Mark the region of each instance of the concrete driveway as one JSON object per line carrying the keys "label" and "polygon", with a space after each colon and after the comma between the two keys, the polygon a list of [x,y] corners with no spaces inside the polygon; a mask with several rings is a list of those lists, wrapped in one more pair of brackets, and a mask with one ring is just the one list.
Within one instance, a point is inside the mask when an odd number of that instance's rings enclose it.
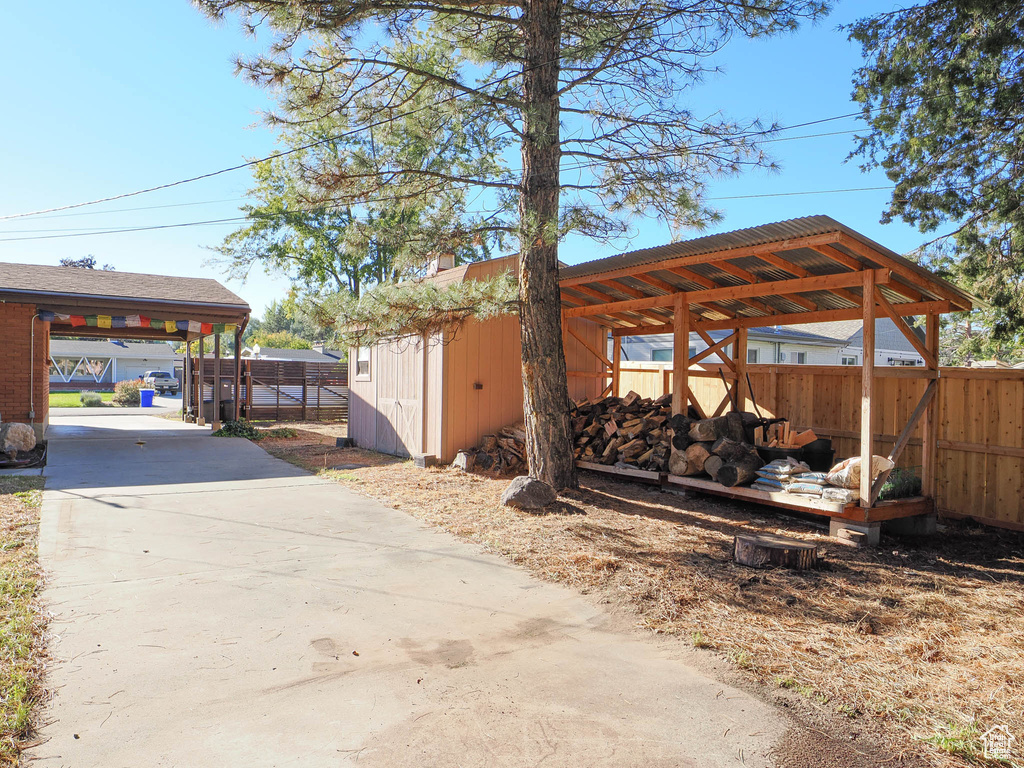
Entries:
{"label": "concrete driveway", "polygon": [[41,557],[49,578],[44,597],[54,614],[50,685],[55,695],[42,716],[44,742],[30,754],[42,766],[130,768],[158,766],[517,766],[760,766],[788,723],[765,704],[695,672],[664,646],[620,629],[615,620],[570,590],[541,582],[495,556],[271,457],[248,441],[212,438],[201,428],[130,413],[54,417],[42,518]]}

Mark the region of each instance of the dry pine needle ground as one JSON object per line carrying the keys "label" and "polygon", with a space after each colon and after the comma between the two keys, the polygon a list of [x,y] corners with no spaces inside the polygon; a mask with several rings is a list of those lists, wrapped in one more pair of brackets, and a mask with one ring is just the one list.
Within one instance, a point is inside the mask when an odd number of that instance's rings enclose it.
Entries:
{"label": "dry pine needle ground", "polygon": [[[713,649],[761,681],[795,691],[833,716],[858,721],[884,735],[894,755],[918,758],[935,765],[985,764],[980,737],[987,728],[1002,723],[1024,743],[1024,577],[1023,536],[967,526],[931,540],[884,539],[878,550],[853,550],[830,541],[819,527],[775,515],[764,508],[699,497],[687,499],[584,472],[581,490],[563,495],[555,512],[535,516],[501,506],[497,501],[508,480],[446,469],[426,470],[367,451],[334,448],[335,428],[300,429],[295,439],[262,441],[267,450],[500,554],[543,577],[629,605],[647,630],[675,635],[696,646]],[[779,533],[820,543],[827,550],[825,567],[814,572],[756,571],[732,563],[732,537],[739,531]]]}

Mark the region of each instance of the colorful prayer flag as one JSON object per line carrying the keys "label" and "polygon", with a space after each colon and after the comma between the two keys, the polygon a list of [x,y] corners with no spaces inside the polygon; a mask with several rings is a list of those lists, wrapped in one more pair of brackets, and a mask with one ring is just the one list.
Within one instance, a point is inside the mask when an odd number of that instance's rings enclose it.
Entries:
{"label": "colorful prayer flag", "polygon": [[126,328],[126,318],[123,316],[115,316],[111,318],[111,327],[116,328]]}
{"label": "colorful prayer flag", "polygon": [[78,315],[71,315],[70,318],[71,325],[74,327],[78,327],[86,325],[86,320],[84,316]]}
{"label": "colorful prayer flag", "polygon": [[40,319],[44,322],[52,322],[55,318],[55,313],[49,311],[41,310],[38,314]]}
{"label": "colorful prayer flag", "polygon": [[189,332],[196,333],[202,333],[202,324],[197,321],[193,321],[189,320],[191,321],[187,321],[187,328]]}
{"label": "colorful prayer flag", "polygon": [[178,330],[182,330],[186,331],[190,330],[189,327],[189,321],[184,320],[176,321],[176,327]]}
{"label": "colorful prayer flag", "polygon": [[111,316],[103,315],[97,315],[97,326],[103,328],[111,328],[112,320]]}
{"label": "colorful prayer flag", "polygon": [[164,326],[165,324],[165,329],[167,333],[173,333],[177,331],[177,324],[173,321],[165,321]]}
{"label": "colorful prayer flag", "polygon": [[136,328],[142,325],[140,316],[136,314],[137,315],[132,315],[126,316],[125,321],[126,327]]}
{"label": "colorful prayer flag", "polygon": [[161,320],[157,319],[149,319],[149,327],[157,329],[162,328],[166,328],[166,321]]}
{"label": "colorful prayer flag", "polygon": [[225,332],[225,324],[222,323],[218,324],[212,324],[212,333],[221,334]]}
{"label": "colorful prayer flag", "polygon": [[87,315],[85,317],[86,325],[90,327],[97,327],[97,315]]}
{"label": "colorful prayer flag", "polygon": [[213,325],[210,323],[200,323],[200,332],[205,335],[213,333]]}
{"label": "colorful prayer flag", "polygon": [[237,329],[237,324],[225,324],[224,328],[224,332],[230,333],[234,333]]}
{"label": "colorful prayer flag", "polygon": [[61,321],[68,322],[71,316],[68,314],[56,313],[56,318]]}

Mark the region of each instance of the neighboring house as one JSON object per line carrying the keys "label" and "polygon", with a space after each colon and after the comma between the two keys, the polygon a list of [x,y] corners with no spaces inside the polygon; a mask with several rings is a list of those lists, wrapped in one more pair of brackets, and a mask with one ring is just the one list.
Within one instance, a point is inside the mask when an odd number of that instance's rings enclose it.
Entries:
{"label": "neighboring house", "polygon": [[[862,321],[854,320],[833,322],[800,324],[783,327],[751,328],[748,335],[748,364],[861,365],[863,353]],[[875,348],[875,365],[880,366],[910,366],[923,365],[923,361],[915,348],[889,318],[876,319]],[[636,362],[649,361],[671,362],[672,356],[672,336],[660,335],[622,337],[623,359]],[[707,344],[695,334],[690,335],[690,356],[706,348]],[[718,331],[709,334],[715,342],[728,335],[729,331]],[[923,332],[915,327],[915,332],[923,339]],[[713,355],[708,362],[718,362]]]}
{"label": "neighboring house", "polygon": [[342,350],[316,349],[291,349],[265,348],[255,343],[252,347],[244,347],[241,354],[243,359],[325,363],[334,363],[343,359],[346,353]]}
{"label": "neighboring house", "polygon": [[101,386],[112,387],[115,382],[130,379],[137,379],[150,370],[166,370],[179,377],[182,364],[182,355],[175,352],[175,347],[168,343],[91,339],[65,339],[55,338],[50,340],[50,356],[49,379],[52,389],[93,388]]}

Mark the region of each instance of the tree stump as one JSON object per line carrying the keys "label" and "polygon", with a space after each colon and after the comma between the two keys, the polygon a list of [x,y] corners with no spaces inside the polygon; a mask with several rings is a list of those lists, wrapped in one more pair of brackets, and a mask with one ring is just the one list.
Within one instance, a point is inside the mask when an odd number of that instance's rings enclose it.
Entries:
{"label": "tree stump", "polygon": [[812,569],[817,565],[818,559],[817,545],[772,534],[744,534],[734,537],[734,561],[740,564],[752,567],[778,566],[800,570]]}

